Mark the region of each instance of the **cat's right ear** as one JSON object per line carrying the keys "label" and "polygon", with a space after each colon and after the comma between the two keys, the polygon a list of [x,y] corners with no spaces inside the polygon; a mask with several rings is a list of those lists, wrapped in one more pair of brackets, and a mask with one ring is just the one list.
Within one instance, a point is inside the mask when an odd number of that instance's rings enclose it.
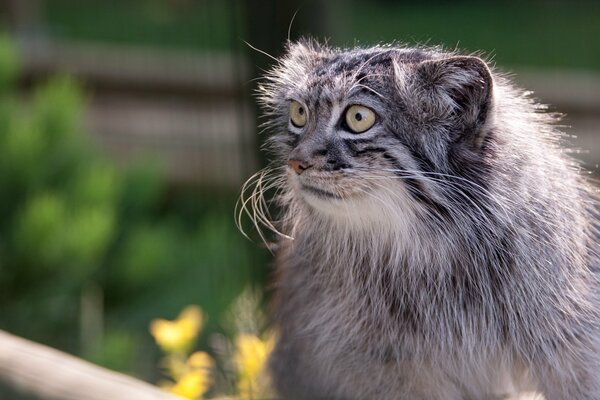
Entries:
{"label": "cat's right ear", "polygon": [[[415,76],[421,94],[427,96],[428,102],[434,107],[432,111],[451,120],[459,127],[462,132],[474,132],[476,136],[479,128],[487,122],[493,108],[493,80],[492,75],[485,61],[477,57],[471,56],[454,56],[442,59],[422,61],[416,65]],[[482,138],[475,138],[478,142]]]}
{"label": "cat's right ear", "polygon": [[455,107],[463,111],[476,111],[482,109],[491,98],[493,85],[493,80],[488,66],[482,59],[472,56],[454,56],[445,59],[424,61],[418,64],[417,69],[419,80],[446,100],[449,106]]}

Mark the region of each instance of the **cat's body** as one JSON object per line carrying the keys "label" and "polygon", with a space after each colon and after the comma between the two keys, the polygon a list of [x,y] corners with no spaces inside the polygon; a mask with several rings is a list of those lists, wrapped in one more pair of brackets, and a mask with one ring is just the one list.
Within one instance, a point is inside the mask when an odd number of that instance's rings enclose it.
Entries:
{"label": "cat's body", "polygon": [[280,201],[284,211],[282,232],[294,239],[282,238],[278,249],[274,316],[280,336],[270,364],[282,399],[487,400],[531,390],[542,392],[547,400],[600,400],[600,289],[593,195],[572,161],[561,152],[552,118],[503,78],[490,71],[482,60],[433,50],[389,47],[340,51],[305,42],[290,46],[288,53],[263,87],[263,100],[275,131],[271,144],[286,176]]}

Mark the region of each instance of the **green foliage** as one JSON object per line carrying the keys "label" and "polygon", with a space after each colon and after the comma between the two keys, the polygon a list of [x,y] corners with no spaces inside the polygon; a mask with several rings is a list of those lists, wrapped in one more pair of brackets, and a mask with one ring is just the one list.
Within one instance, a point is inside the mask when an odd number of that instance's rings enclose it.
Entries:
{"label": "green foliage", "polygon": [[73,338],[77,336],[79,294],[81,286],[95,274],[105,261],[109,249],[116,239],[118,202],[120,188],[117,171],[89,146],[80,129],[80,118],[83,105],[83,97],[75,82],[67,78],[56,78],[36,89],[27,103],[21,101],[10,83],[16,74],[16,58],[3,37],[0,41],[0,187],[0,318],[3,327],[29,337],[75,350]]}
{"label": "green foliage", "polygon": [[91,361],[114,370],[125,371],[130,371],[133,369],[136,352],[136,344],[139,334],[127,330],[109,329],[105,334],[98,348],[86,356]]}
{"label": "green foliage", "polygon": [[[18,63],[6,39],[0,38],[0,328],[82,355],[108,366],[141,374],[149,371],[137,363],[147,352],[146,345],[155,352],[147,333],[147,323],[157,315],[166,315],[191,303],[202,304],[209,315],[220,316],[249,280],[261,278],[250,270],[256,256],[248,250],[252,245],[245,242],[235,229],[232,216],[233,198],[227,194],[204,201],[200,193],[185,188],[177,191],[169,190],[155,163],[141,162],[126,170],[118,169],[97,150],[81,129],[81,119],[85,98],[76,82],[67,77],[58,77],[35,89],[25,102],[13,86]],[[103,301],[93,310],[82,306],[86,287],[99,287]],[[104,331],[87,338],[81,337],[80,326],[98,317]],[[218,329],[216,317],[206,329]],[[81,313],[92,313],[91,319]],[[151,360],[144,365],[156,365]]]}
{"label": "green foliage", "polygon": [[[32,118],[34,126],[40,130],[45,139],[46,144],[54,151],[63,150],[63,146],[71,140],[77,140],[80,128],[82,109],[82,95],[78,87],[73,80],[67,77],[60,77],[50,81],[35,92],[33,101]],[[71,146],[65,149],[65,151],[71,150]]]}
{"label": "green foliage", "polygon": [[177,232],[161,225],[147,226],[140,225],[135,227],[130,233],[124,242],[116,259],[117,272],[122,282],[126,282],[130,285],[135,288],[146,285],[163,277],[173,270],[173,259],[169,251],[178,244],[173,242]]}
{"label": "green foliage", "polygon": [[19,62],[12,44],[7,38],[1,36],[0,41],[0,91],[5,91],[12,83],[17,75]]}

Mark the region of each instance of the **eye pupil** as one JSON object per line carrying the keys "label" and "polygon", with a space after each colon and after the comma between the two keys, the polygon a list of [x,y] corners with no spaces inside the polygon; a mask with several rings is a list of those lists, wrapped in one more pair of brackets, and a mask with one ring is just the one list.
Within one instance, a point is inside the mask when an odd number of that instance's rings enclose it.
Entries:
{"label": "eye pupil", "polygon": [[299,107],[301,108],[298,108],[298,112],[301,116],[302,115],[304,114],[304,110],[303,107]]}
{"label": "eye pupil", "polygon": [[355,119],[358,121],[361,121],[363,118],[361,114],[360,113],[356,113],[355,115]]}

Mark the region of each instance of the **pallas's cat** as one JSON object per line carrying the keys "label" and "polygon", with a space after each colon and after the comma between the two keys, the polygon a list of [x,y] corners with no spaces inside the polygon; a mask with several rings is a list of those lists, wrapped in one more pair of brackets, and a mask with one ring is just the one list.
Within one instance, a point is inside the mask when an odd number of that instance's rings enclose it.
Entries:
{"label": "pallas's cat", "polygon": [[600,283],[594,195],[579,167],[561,149],[561,134],[554,124],[556,118],[477,57],[425,48],[380,47],[343,50],[304,41],[289,45],[287,52],[261,85],[259,98],[266,112],[273,162],[261,179],[276,187],[282,214],[279,223],[264,222],[281,233],[277,249],[273,314],[280,337],[269,363],[282,399],[472,400],[493,399],[535,390],[550,400],[600,400]]}

